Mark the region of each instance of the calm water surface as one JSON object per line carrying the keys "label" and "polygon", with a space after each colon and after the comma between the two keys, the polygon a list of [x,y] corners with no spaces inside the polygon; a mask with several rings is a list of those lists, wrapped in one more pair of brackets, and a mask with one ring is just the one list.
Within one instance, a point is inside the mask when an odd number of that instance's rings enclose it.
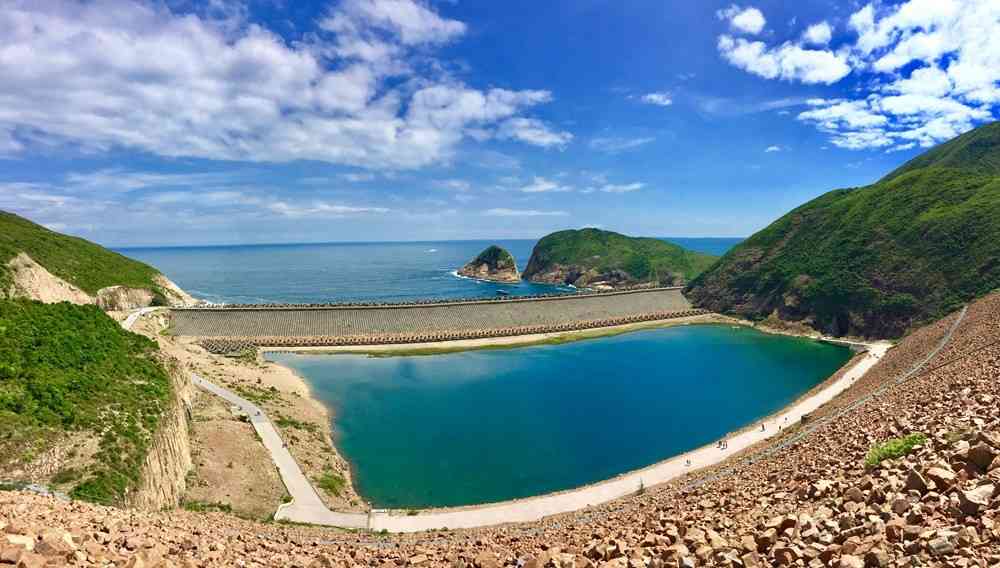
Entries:
{"label": "calm water surface", "polygon": [[336,443],[355,469],[355,482],[361,494],[376,506],[395,507],[451,506],[500,501],[580,486],[645,466],[710,442],[781,408],[835,372],[852,355],[845,347],[724,326],[683,326],[560,345],[413,357],[372,358],[356,355],[271,354],[268,358],[293,368],[307,380],[317,397],[333,410]]}
{"label": "calm water surface", "polygon": [[[455,271],[492,243],[508,248],[523,271],[536,240],[503,240],[498,241],[455,241],[388,243],[348,243],[116,249],[121,253],[154,266],[195,297],[214,302],[237,303],[279,302],[302,303],[367,300],[374,301],[400,301],[428,298],[492,297],[501,289],[515,296],[559,291],[558,287],[527,283],[499,285],[460,278],[454,275]],[[711,254],[722,254],[742,239],[669,239],[683,246]]]}

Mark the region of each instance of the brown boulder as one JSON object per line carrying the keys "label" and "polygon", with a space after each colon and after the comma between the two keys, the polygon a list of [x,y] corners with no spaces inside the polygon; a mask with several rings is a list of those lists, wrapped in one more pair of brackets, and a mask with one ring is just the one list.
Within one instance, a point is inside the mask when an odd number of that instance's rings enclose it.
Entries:
{"label": "brown boulder", "polygon": [[939,491],[946,490],[954,485],[956,477],[953,471],[939,467],[931,467],[926,472],[926,477],[935,483]]}
{"label": "brown boulder", "polygon": [[996,451],[984,442],[980,442],[971,448],[968,452],[967,458],[969,463],[973,464],[982,472],[988,471],[991,465],[998,455]]}
{"label": "brown boulder", "polygon": [[972,516],[976,515],[981,511],[988,507],[995,492],[995,486],[992,484],[985,484],[969,491],[958,491],[959,505],[961,510],[965,515]]}
{"label": "brown boulder", "polygon": [[905,489],[916,491],[922,494],[927,491],[927,483],[923,475],[914,468],[910,468],[907,474],[905,485]]}

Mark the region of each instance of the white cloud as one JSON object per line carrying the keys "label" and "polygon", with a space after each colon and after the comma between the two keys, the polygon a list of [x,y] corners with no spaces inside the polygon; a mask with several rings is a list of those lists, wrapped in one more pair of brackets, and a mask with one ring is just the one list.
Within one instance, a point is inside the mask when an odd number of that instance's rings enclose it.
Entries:
{"label": "white cloud", "polygon": [[381,207],[360,207],[317,201],[311,203],[307,205],[291,204],[284,201],[269,202],[265,207],[272,212],[282,216],[295,218],[306,217],[326,217],[335,218],[361,214],[381,214],[388,213],[389,209]]}
{"label": "white cloud", "polygon": [[670,94],[666,92],[654,92],[646,94],[641,97],[642,102],[659,106],[670,106],[673,102]]}
{"label": "white cloud", "polygon": [[806,49],[793,43],[786,43],[772,49],[760,41],[751,41],[722,34],[718,40],[717,48],[725,59],[735,66],[768,79],[779,79],[814,84],[820,83],[829,84],[835,83],[850,73],[851,69],[848,65],[845,55],[825,50]]}
{"label": "white cloud", "polygon": [[488,216],[513,217],[528,217],[551,216],[568,216],[569,212],[557,210],[553,211],[516,209],[500,208],[493,208],[485,211],[484,214]]}
{"label": "white cloud", "polygon": [[634,182],[636,183],[624,184],[607,184],[598,188],[600,192],[621,194],[622,193],[627,193],[637,191],[645,187],[645,184],[640,182]]}
{"label": "white cloud", "polygon": [[446,20],[418,1],[410,0],[344,0],[339,7],[319,24],[323,29],[345,35],[352,39],[376,36],[371,30],[379,30],[398,35],[404,45],[439,44],[448,42],[464,34],[467,28],[464,23],[453,20]]}
{"label": "white cloud", "polygon": [[529,184],[520,188],[520,191],[526,193],[539,193],[562,192],[567,192],[572,191],[571,187],[563,185],[543,177],[534,177],[533,181]]}
{"label": "white cloud", "polygon": [[[163,3],[100,0],[84,3],[54,0],[7,5],[0,14],[0,153],[24,151],[29,144],[72,144],[87,152],[124,148],[165,156],[267,162],[310,160],[373,168],[414,168],[450,159],[462,140],[476,137],[518,117],[526,108],[551,101],[551,93],[536,90],[476,89],[450,78],[430,51],[464,35],[464,23],[443,18],[422,0],[343,0],[325,15],[318,32],[290,42],[262,27],[241,19],[241,10],[227,10],[223,20],[203,13],[174,13]],[[563,145],[572,135],[536,129],[514,139],[551,145]]]}
{"label": "white cloud", "polygon": [[471,183],[465,180],[457,179],[450,179],[446,180],[440,180],[436,184],[445,189],[457,191],[468,191],[471,187]]}
{"label": "white cloud", "polygon": [[803,42],[816,46],[826,46],[832,40],[832,27],[825,21],[809,26],[803,34]]}
{"label": "white cloud", "polygon": [[764,151],[766,152],[764,153],[771,153],[778,152],[782,151],[782,147],[778,145],[772,145],[767,147]]}
{"label": "white cloud", "polygon": [[87,172],[72,172],[66,175],[66,183],[72,188],[82,190],[96,190],[104,192],[126,192],[140,189],[197,186],[203,186],[231,182],[239,176],[239,172],[207,173],[161,173],[125,170],[117,168],[110,168]]}
{"label": "white cloud", "polygon": [[653,142],[656,138],[650,137],[624,138],[620,137],[597,137],[590,140],[589,146],[592,150],[614,154],[623,152],[637,148]]}
{"label": "white cloud", "polygon": [[743,8],[734,4],[723,10],[719,10],[716,14],[719,19],[727,21],[733,30],[754,35],[758,34],[762,31],[766,24],[766,20],[762,12],[758,9],[754,7],[749,7]]}
{"label": "white cloud", "polygon": [[498,137],[502,139],[511,139],[546,148],[563,148],[574,138],[570,132],[552,130],[543,122],[537,119],[518,117],[506,120],[500,126],[497,132]]}
{"label": "white cloud", "polygon": [[374,174],[368,173],[352,172],[354,173],[347,173],[339,174],[338,178],[339,177],[344,180],[352,183],[356,183],[369,182],[374,180],[376,176]]}
{"label": "white cloud", "polygon": [[[765,78],[801,81],[805,83],[834,83],[853,70],[865,79],[855,95],[845,100],[809,101],[812,108],[799,114],[797,119],[813,124],[830,135],[831,143],[849,149],[874,148],[896,150],[912,149],[914,143],[927,147],[957,135],[995,117],[992,110],[1000,101],[1000,4],[994,0],[910,0],[891,5],[872,2],[850,15],[847,28],[857,34],[854,43],[841,46],[836,52],[808,50],[789,42],[775,47],[725,35],[719,36],[719,52],[734,65]],[[803,37],[802,42],[826,45],[826,32],[812,34],[813,26]],[[799,65],[786,64],[792,54]]]}

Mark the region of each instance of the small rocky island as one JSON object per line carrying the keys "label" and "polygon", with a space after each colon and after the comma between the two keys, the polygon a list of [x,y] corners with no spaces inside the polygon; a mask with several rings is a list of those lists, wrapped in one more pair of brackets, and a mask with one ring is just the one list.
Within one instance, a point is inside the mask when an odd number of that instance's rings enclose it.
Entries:
{"label": "small rocky island", "polygon": [[521,278],[514,258],[508,251],[501,247],[492,244],[482,252],[474,259],[457,271],[460,276],[495,282],[508,283],[520,282]]}

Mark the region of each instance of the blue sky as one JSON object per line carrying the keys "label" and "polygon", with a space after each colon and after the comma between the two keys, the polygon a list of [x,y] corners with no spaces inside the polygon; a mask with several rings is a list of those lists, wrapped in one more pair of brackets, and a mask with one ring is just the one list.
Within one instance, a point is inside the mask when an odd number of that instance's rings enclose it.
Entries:
{"label": "blue sky", "polygon": [[673,2],[661,0],[455,1],[406,0],[147,2],[101,0],[93,2],[31,1],[4,3],[0,17],[0,206],[60,230],[112,245],[501,238],[534,238],[565,227],[598,226],[631,234],[670,236],[745,236],[763,227],[788,210],[831,189],[868,184],[927,147],[997,117],[1000,106],[1000,4],[991,0],[910,0],[903,2]]}

